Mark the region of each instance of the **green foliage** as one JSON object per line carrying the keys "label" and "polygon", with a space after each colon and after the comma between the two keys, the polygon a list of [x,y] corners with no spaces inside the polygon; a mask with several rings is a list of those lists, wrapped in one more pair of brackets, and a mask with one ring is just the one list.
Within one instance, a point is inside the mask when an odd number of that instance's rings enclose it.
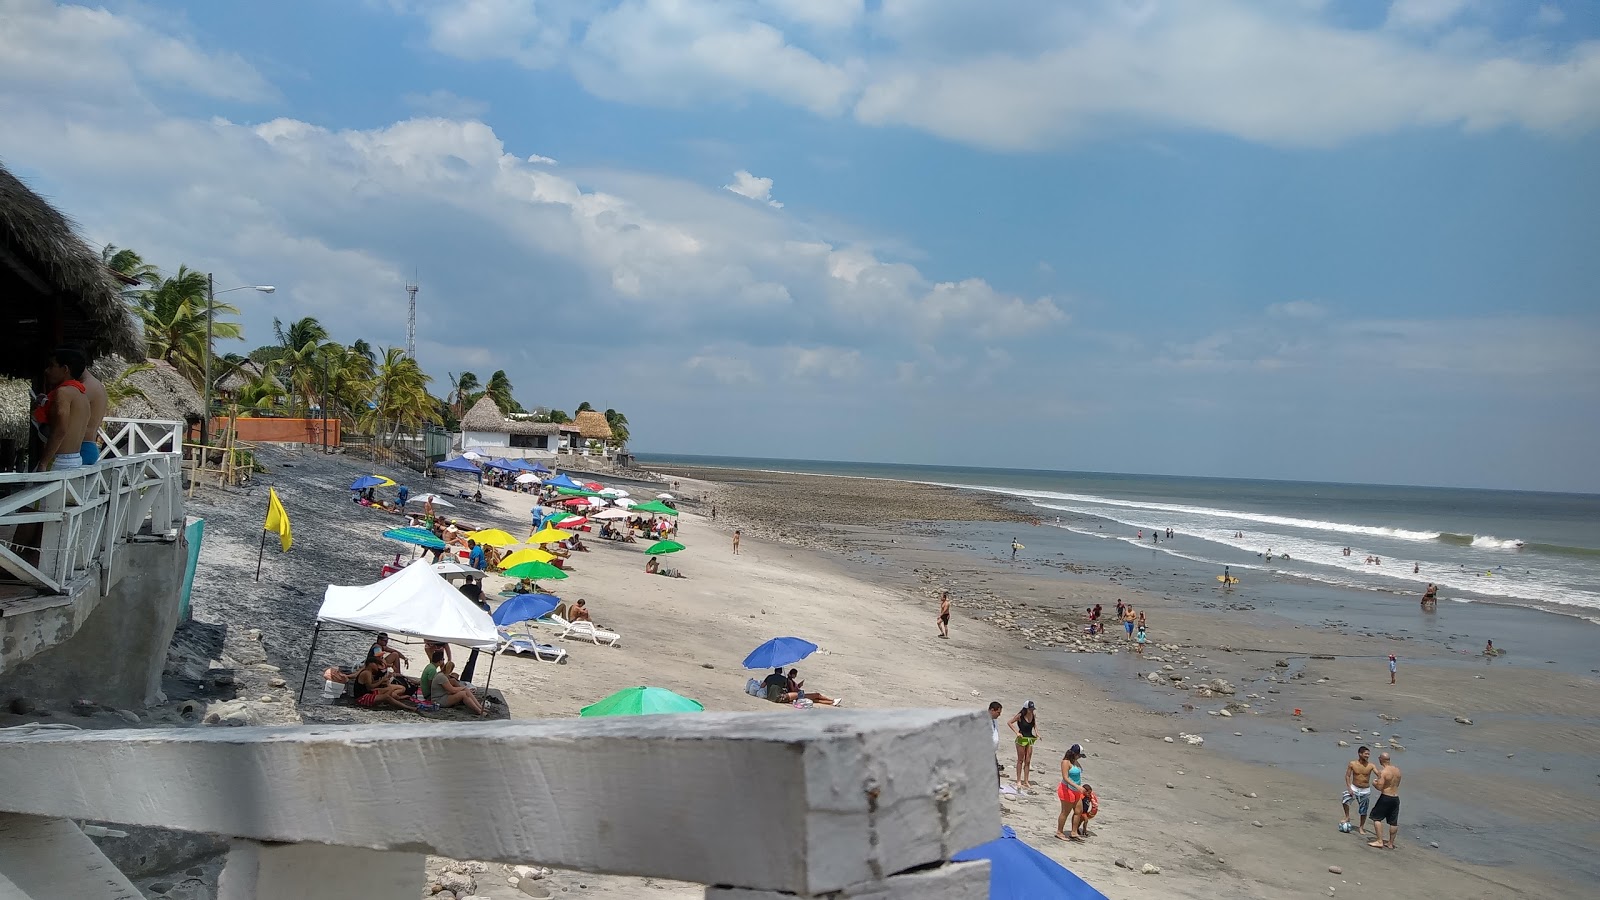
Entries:
{"label": "green foliage", "polygon": [[[177,274],[137,293],[134,298],[135,310],[143,327],[147,356],[164,360],[172,365],[194,385],[202,386],[206,351],[208,282],[206,274],[180,266]],[[212,304],[211,332],[216,340],[236,340],[242,338],[242,326],[228,317],[239,315],[237,308],[219,301]]]}
{"label": "green foliage", "polygon": [[503,413],[520,413],[524,411],[521,405],[517,403],[513,395],[513,388],[509,378],[504,370],[496,370],[491,376],[484,389],[485,393],[493,399]]}
{"label": "green foliage", "polygon": [[614,409],[609,408],[604,411],[604,415],[613,433],[613,441],[617,446],[622,447],[626,445],[631,437],[628,428],[628,421],[625,415]]}

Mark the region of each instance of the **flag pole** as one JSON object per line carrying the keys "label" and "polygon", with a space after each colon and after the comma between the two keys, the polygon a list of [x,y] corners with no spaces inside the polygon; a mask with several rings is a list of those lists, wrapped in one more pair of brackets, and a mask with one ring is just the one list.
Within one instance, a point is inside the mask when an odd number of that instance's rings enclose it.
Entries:
{"label": "flag pole", "polygon": [[262,561],[264,556],[265,536],[267,532],[263,527],[261,534],[260,547],[258,551],[258,563],[255,578],[255,582],[259,583],[262,565]]}

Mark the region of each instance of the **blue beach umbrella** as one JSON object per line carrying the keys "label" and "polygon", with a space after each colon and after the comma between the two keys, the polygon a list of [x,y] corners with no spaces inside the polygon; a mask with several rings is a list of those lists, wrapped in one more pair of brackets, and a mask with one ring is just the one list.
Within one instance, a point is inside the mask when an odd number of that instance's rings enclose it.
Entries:
{"label": "blue beach umbrella", "polygon": [[446,548],[446,543],[426,529],[418,528],[395,528],[384,532],[383,537],[405,543],[423,547],[430,550],[441,550]]}
{"label": "blue beach umbrella", "polygon": [[561,474],[543,482],[548,485],[560,488],[581,489],[585,489],[585,485],[580,482],[576,481],[566,474]]}
{"label": "blue beach umbrella", "polygon": [[493,612],[491,616],[496,625],[504,626],[517,622],[534,620],[544,617],[554,610],[561,602],[560,598],[547,594],[524,594],[516,594],[502,602]]}
{"label": "blue beach umbrella", "polygon": [[481,474],[479,467],[465,457],[458,456],[435,464],[434,469],[439,470],[468,473],[476,475]]}
{"label": "blue beach umbrella", "polygon": [[797,637],[777,637],[766,642],[756,648],[744,659],[743,666],[748,669],[772,668],[791,664],[805,658],[818,649],[817,645]]}
{"label": "blue beach umbrella", "polygon": [[1109,900],[1105,895],[1043,853],[1018,839],[1010,826],[1002,826],[1000,838],[953,855],[953,861],[974,861],[987,858],[991,863],[989,897],[993,900],[1034,900],[1046,897],[1064,900]]}
{"label": "blue beach umbrella", "polygon": [[510,460],[502,457],[493,459],[488,461],[484,464],[487,467],[510,472],[518,471],[519,467]]}
{"label": "blue beach umbrella", "polygon": [[358,478],[351,484],[349,490],[355,491],[378,487],[388,487],[396,485],[394,481],[385,477],[370,474]]}

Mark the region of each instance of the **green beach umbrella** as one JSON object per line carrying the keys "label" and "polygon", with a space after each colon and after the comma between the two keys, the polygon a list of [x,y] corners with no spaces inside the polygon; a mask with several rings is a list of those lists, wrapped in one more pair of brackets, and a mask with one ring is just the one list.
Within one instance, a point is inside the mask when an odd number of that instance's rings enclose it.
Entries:
{"label": "green beach umbrella", "polygon": [[654,544],[644,552],[649,555],[659,555],[672,553],[687,549],[684,545],[678,542],[671,540],[663,540]]}
{"label": "green beach umbrella", "polygon": [[580,716],[587,717],[695,712],[704,711],[703,705],[697,701],[661,688],[641,686],[623,690],[580,710]]}
{"label": "green beach umbrella", "polygon": [[501,574],[511,578],[521,579],[526,578],[536,580],[561,580],[569,577],[567,573],[547,562],[531,561],[518,564],[508,569],[504,570]]}
{"label": "green beach umbrella", "polygon": [[602,495],[597,492],[585,489],[580,489],[559,487],[555,490],[559,495],[573,497],[601,497]]}
{"label": "green beach umbrella", "polygon": [[558,512],[550,515],[544,520],[547,524],[554,525],[571,518],[575,517],[576,513],[564,512]]}
{"label": "green beach umbrella", "polygon": [[652,500],[647,502],[638,504],[630,508],[630,512],[646,512],[656,514],[662,514],[677,517],[678,511],[666,505],[658,500]]}

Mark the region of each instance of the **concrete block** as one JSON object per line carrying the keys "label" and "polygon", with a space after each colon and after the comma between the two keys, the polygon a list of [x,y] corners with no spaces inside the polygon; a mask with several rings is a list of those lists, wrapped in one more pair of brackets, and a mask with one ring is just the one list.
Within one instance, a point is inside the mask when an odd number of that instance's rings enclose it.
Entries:
{"label": "concrete block", "polygon": [[0,897],[45,900],[49,898],[71,898],[75,900],[142,900],[142,894],[99,850],[73,821],[17,815],[0,815],[0,882]]}
{"label": "concrete block", "polygon": [[[989,900],[990,863],[987,859],[973,862],[951,863],[935,868],[897,875],[864,884],[852,886],[828,895],[829,900]],[[713,886],[706,889],[705,900],[795,900],[794,895],[778,892]]]}
{"label": "concrete block", "polygon": [[[92,732],[0,739],[0,806],[22,812],[204,832],[262,841],[319,843],[745,887],[806,895],[882,880],[894,873],[944,862],[952,852],[987,841],[999,830],[990,726],[980,713],[926,710],[829,710],[810,713],[716,714],[494,723]],[[452,827],[423,828],[423,817],[394,815],[397,798]]]}
{"label": "concrete block", "polygon": [[264,900],[268,898],[295,898],[299,900],[347,900],[354,897],[407,898],[417,896],[425,883],[425,857],[419,853],[387,852],[312,844],[267,845],[252,841],[234,841],[219,880],[217,900]]}

